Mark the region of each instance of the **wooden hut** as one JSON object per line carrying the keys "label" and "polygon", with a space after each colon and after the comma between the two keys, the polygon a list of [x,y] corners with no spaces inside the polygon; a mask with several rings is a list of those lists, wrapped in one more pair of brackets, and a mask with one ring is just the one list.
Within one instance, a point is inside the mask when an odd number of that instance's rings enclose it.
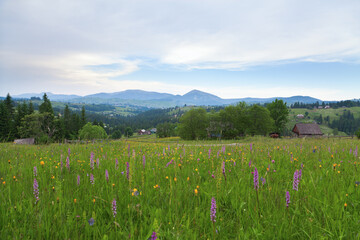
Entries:
{"label": "wooden hut", "polygon": [[307,136],[312,137],[316,136],[318,137],[323,135],[323,134],[318,124],[314,123],[296,123],[292,131],[293,132],[299,137],[305,137]]}

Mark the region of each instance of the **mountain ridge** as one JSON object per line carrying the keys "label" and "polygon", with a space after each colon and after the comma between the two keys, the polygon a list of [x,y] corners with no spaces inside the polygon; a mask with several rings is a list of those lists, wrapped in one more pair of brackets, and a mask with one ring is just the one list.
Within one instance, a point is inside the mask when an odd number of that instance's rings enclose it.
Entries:
{"label": "mountain ridge", "polygon": [[[136,89],[127,90],[118,92],[108,93],[101,92],[84,96],[60,94],[54,94],[50,92],[47,92],[49,99],[53,101],[58,101],[76,103],[99,104],[124,105],[128,104],[156,108],[158,108],[187,105],[194,105],[198,106],[202,105],[215,106],[234,104],[238,102],[245,102],[249,104],[262,104],[271,102],[277,99],[282,100],[289,105],[296,102],[309,103],[322,102],[322,100],[308,96],[277,97],[265,98],[254,98],[250,97],[244,98],[239,98],[225,99],[209,93],[194,89],[183,95],[176,95],[168,93],[162,93],[150,91],[147,91]],[[24,93],[26,94],[15,95],[14,98],[21,98],[42,97],[43,93]]]}

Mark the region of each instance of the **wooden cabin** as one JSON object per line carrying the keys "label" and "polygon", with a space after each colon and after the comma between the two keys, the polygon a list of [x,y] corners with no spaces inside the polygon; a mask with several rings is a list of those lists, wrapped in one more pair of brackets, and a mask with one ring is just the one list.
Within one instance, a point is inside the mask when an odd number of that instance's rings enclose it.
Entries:
{"label": "wooden cabin", "polygon": [[292,131],[293,132],[299,137],[321,137],[323,134],[318,124],[314,123],[296,123]]}

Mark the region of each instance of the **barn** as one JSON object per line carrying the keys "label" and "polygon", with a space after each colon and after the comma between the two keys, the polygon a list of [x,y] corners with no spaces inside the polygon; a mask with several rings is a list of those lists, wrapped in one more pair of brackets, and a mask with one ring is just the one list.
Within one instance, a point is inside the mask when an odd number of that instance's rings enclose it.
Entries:
{"label": "barn", "polygon": [[323,134],[318,124],[314,123],[296,123],[292,131],[293,132],[299,137],[307,137],[305,136],[312,137],[319,137],[323,135]]}

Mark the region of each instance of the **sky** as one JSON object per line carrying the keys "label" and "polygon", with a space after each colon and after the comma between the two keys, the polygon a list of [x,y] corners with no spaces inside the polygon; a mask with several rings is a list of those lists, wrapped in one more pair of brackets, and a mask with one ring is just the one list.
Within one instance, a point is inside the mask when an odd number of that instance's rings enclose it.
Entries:
{"label": "sky", "polygon": [[50,92],[60,94],[76,94],[81,96],[101,92],[114,92],[132,89],[180,94],[196,89],[217,95],[222,98],[312,96],[324,100],[360,99],[360,0],[354,0],[254,0],[250,1],[236,0],[94,0],[0,0],[0,96],[11,94]]}

